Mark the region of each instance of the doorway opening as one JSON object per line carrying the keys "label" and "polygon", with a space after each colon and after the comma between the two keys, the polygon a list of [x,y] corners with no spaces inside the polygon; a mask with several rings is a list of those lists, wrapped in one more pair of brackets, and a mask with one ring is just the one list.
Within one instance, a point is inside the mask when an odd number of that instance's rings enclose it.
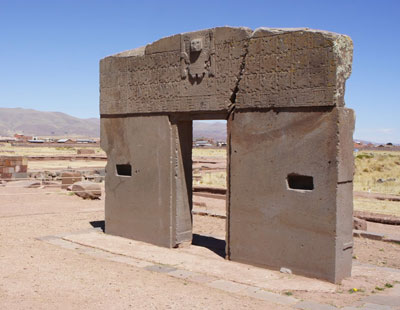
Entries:
{"label": "doorway opening", "polygon": [[192,245],[205,247],[225,258],[226,234],[226,227],[227,223],[226,216],[227,183],[227,120],[199,120],[193,122],[192,168],[192,180],[193,184],[192,197],[192,220],[193,226],[192,230],[193,234]]}

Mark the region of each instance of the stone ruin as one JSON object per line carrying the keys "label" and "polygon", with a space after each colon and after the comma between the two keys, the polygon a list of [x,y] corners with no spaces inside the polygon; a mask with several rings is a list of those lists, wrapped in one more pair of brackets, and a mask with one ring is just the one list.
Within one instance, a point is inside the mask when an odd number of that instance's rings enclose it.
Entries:
{"label": "stone ruin", "polygon": [[27,174],[28,162],[27,158],[23,156],[0,156],[0,180],[4,180],[9,181],[14,179],[27,178]]}
{"label": "stone ruin", "polygon": [[306,28],[292,29],[261,28],[254,31],[247,28],[221,27],[166,37],[146,46],[101,59],[100,67],[101,146],[108,154],[105,211],[106,233],[125,237],[171,248],[192,240],[192,121],[204,119],[226,119],[228,130],[226,253],[227,259],[270,268],[288,268],[295,273],[324,279],[336,283],[351,275],[352,254],[353,172],[353,146],[354,112],[344,107],[345,82],[351,72],[353,44],[348,36]]}

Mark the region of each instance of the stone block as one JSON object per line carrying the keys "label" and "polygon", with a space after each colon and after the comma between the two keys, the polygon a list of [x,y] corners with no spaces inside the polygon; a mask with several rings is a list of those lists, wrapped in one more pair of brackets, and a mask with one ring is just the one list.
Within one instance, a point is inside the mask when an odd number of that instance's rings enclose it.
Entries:
{"label": "stone block", "polygon": [[93,182],[87,181],[82,181],[72,184],[71,191],[75,193],[78,196],[84,199],[99,199],[101,196],[101,188],[99,184]]}
{"label": "stone block", "polygon": [[150,44],[145,47],[145,54],[148,55],[159,53],[174,52],[180,51],[181,46],[181,36],[179,33],[178,35],[174,35],[169,37],[166,37],[156,41],[155,42]]}
{"label": "stone block", "polygon": [[[184,123],[178,122],[171,123],[167,116],[149,116],[129,118],[107,118],[101,120],[101,146],[107,152],[108,160],[106,168],[105,227],[106,233],[126,237],[167,247],[174,247],[183,242],[191,240],[191,192],[189,184],[191,184],[191,157],[190,152],[192,143],[191,132],[191,122]],[[182,154],[182,148],[188,151]]]}
{"label": "stone block", "polygon": [[371,304],[384,305],[384,306],[397,307],[400,305],[400,296],[385,296],[377,295],[373,295],[365,298],[363,301]]}
{"label": "stone block", "polygon": [[[345,109],[337,108],[329,112],[314,111],[302,112],[237,112],[228,126],[231,138],[230,165],[230,189],[229,226],[227,252],[232,260],[273,267],[278,269],[282,267],[289,268],[294,272],[338,282],[344,277],[349,276],[351,268],[352,232],[352,183],[338,184],[338,156],[340,141],[337,133],[341,113],[345,113]],[[258,240],[264,240],[261,247]]]}
{"label": "stone block", "polygon": [[86,155],[95,154],[95,150],[93,149],[78,149],[77,152],[78,155]]}
{"label": "stone block", "polygon": [[3,179],[27,178],[27,158],[22,156],[0,156],[0,178]]}
{"label": "stone block", "polygon": [[353,109],[341,109],[338,115],[338,121],[340,125],[338,127],[339,148],[338,153],[338,182],[345,182],[353,180],[354,172],[354,148],[353,135],[355,123],[355,117]]}
{"label": "stone block", "polygon": [[[305,28],[288,29],[259,28],[254,32],[249,41],[249,47],[246,57],[242,80],[239,85],[238,100],[236,104],[236,109],[290,107],[305,107],[344,106],[344,85],[351,72],[352,54],[353,45],[351,39],[346,36],[323,31],[318,31]],[[248,76],[255,76],[262,81],[269,81],[265,86],[259,89],[257,84]],[[268,100],[254,100],[253,93],[257,93],[258,98],[268,97]],[[251,66],[250,60],[255,61],[257,65]],[[271,72],[275,78],[271,79]]]}
{"label": "stone block", "polygon": [[354,230],[353,234],[355,235],[353,236],[361,237],[374,240],[382,240],[386,237],[385,236],[384,234],[369,232],[361,230]]}
{"label": "stone block", "polygon": [[356,218],[358,217],[353,217],[353,229],[357,230],[361,230],[366,231],[367,229],[367,221],[362,219]]}
{"label": "stone block", "polygon": [[308,301],[302,301],[295,305],[294,308],[298,309],[307,310],[336,310],[337,308],[331,305],[325,304],[321,304],[316,302]]}
{"label": "stone block", "polygon": [[61,174],[61,179],[62,183],[61,187],[62,189],[66,189],[71,185],[82,180],[82,176],[81,172],[77,171],[63,171]]}

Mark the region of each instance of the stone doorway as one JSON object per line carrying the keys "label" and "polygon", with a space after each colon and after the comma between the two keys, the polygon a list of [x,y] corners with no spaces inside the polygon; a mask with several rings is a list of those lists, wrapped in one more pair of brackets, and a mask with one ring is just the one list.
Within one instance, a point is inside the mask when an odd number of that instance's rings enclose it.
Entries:
{"label": "stone doorway", "polygon": [[352,59],[352,41],[348,36],[306,28],[290,29],[260,28],[254,31],[248,28],[219,27],[164,38],[146,46],[107,57],[100,62],[100,88],[101,144],[108,157],[106,181],[106,232],[167,247],[173,247],[192,240],[191,208],[192,204],[192,168],[190,155],[192,144],[192,121],[198,119],[228,119],[228,134],[227,259],[278,269],[284,267],[296,273],[337,282],[351,274],[352,240],[352,201],[354,112],[344,107],[345,80],[350,76]]}
{"label": "stone doorway", "polygon": [[193,206],[192,210],[193,228],[193,232],[192,245],[205,247],[222,257],[226,257],[226,224],[227,183],[227,178],[228,174],[227,167],[227,120],[193,120],[193,150],[192,154],[193,188]]}

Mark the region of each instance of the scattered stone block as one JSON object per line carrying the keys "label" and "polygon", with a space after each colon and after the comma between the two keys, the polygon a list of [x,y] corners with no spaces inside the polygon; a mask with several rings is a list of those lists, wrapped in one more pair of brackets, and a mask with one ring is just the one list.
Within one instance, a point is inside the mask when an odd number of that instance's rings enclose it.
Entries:
{"label": "scattered stone block", "polygon": [[80,155],[88,155],[95,154],[95,150],[93,149],[77,149],[77,154]]}
{"label": "scattered stone block", "polygon": [[7,187],[12,187],[29,188],[38,188],[42,185],[40,181],[24,180],[20,180],[22,181],[12,181],[7,183],[6,186]]}
{"label": "scattered stone block", "polygon": [[0,156],[0,179],[7,180],[17,179],[22,178],[27,178],[27,174],[28,164],[27,158],[23,156]]}
{"label": "scattered stone block", "polygon": [[80,172],[76,171],[63,171],[61,174],[62,183],[61,187],[62,189],[66,189],[71,185],[82,180],[82,175]]}
{"label": "scattered stone block", "polygon": [[280,270],[281,273],[290,274],[292,274],[292,271],[288,268],[284,268],[283,266]]}
{"label": "scattered stone block", "polygon": [[353,229],[357,230],[361,230],[366,231],[367,229],[367,221],[356,217],[353,217]]}
{"label": "scattered stone block", "polygon": [[399,307],[400,303],[400,296],[389,296],[375,295],[371,295],[362,300],[368,303],[382,305],[390,307]]}
{"label": "scattered stone block", "polygon": [[374,240],[383,240],[385,236],[386,235],[382,234],[370,232],[359,230],[354,230],[353,233],[354,236],[361,237]]}
{"label": "scattered stone block", "polygon": [[43,184],[44,187],[54,188],[61,187],[61,183],[56,181],[44,181]]}
{"label": "scattered stone block", "polygon": [[81,181],[73,184],[71,190],[78,196],[84,199],[99,199],[101,196],[101,188],[99,184],[87,181]]}
{"label": "scattered stone block", "polygon": [[308,310],[336,310],[337,308],[331,305],[323,304],[318,303],[310,301],[303,301],[298,303],[293,307],[297,309]]}

